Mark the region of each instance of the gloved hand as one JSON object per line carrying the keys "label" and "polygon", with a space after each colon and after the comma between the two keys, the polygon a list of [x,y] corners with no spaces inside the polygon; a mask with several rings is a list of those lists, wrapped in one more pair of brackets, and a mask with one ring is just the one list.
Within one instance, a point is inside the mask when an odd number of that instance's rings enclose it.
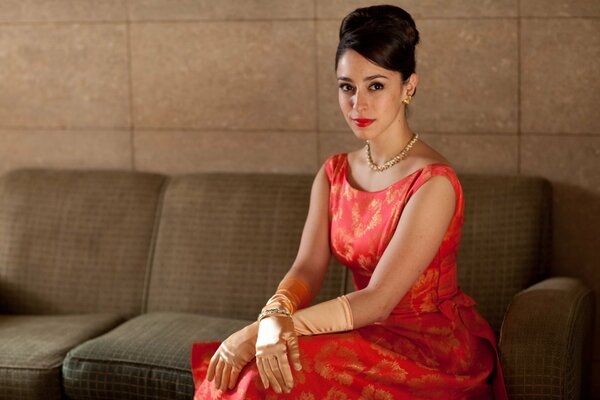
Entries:
{"label": "gloved hand", "polygon": [[259,325],[258,336],[256,344],[256,362],[263,385],[267,389],[271,385],[276,393],[289,392],[293,387],[294,383],[289,361],[290,359],[297,371],[301,370],[299,348],[296,334],[294,330],[294,325],[291,317],[283,315],[273,315],[260,320]]}
{"label": "gloved hand", "polygon": [[255,349],[258,332],[258,322],[255,322],[229,336],[226,340],[222,342],[210,361],[207,373],[206,380],[211,381],[215,379],[215,387],[221,390],[229,390],[235,387],[240,373],[244,366],[254,358],[255,354]]}

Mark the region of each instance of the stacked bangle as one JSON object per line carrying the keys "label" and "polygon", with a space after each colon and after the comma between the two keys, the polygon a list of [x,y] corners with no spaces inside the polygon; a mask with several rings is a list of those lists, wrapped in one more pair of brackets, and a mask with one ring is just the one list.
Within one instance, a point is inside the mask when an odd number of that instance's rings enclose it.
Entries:
{"label": "stacked bangle", "polygon": [[287,310],[279,308],[271,308],[263,311],[258,315],[258,321],[259,321],[266,317],[274,314],[278,314],[285,315],[289,317],[291,317],[291,315]]}

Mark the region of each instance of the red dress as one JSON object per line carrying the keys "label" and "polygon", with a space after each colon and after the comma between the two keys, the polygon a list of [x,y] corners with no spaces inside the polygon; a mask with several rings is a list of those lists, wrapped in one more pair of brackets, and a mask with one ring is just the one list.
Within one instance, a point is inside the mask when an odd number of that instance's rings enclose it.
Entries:
{"label": "red dress", "polygon": [[351,186],[346,177],[348,166],[346,153],[329,157],[325,167],[330,186],[330,242],[332,253],[352,272],[356,290],[366,286],[394,232],[405,205],[414,193],[433,176],[441,175],[448,178],[456,191],[456,209],[438,252],[429,265],[385,321],[372,324],[349,332],[298,337],[303,370],[293,371],[295,385],[290,394],[279,394],[263,388],[254,360],[247,365],[240,375],[237,386],[231,391],[222,392],[214,389],[214,385],[203,382],[210,358],[220,343],[194,343],[192,353],[192,370],[196,387],[195,399],[270,399],[329,400],[372,399],[383,400],[416,399],[507,399],[493,330],[474,308],[475,302],[457,287],[456,258],[463,221],[464,200],[461,186],[452,168],[444,164],[429,165],[409,175],[380,191],[366,193]]}

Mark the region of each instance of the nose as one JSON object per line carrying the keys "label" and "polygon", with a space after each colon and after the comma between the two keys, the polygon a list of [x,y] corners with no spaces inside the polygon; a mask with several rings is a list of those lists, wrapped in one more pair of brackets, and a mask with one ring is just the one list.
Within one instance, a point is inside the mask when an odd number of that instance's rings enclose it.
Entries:
{"label": "nose", "polygon": [[359,112],[365,111],[368,107],[367,99],[366,97],[366,93],[364,93],[358,90],[357,89],[355,93],[352,97],[352,103],[353,109]]}

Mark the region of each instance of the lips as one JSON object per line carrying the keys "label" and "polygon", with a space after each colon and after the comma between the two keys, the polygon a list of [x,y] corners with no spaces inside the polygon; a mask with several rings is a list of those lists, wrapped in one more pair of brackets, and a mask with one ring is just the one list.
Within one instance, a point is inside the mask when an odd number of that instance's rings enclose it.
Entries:
{"label": "lips", "polygon": [[371,123],[375,121],[374,119],[358,118],[352,118],[353,123],[357,126],[360,127],[366,127],[370,125]]}

